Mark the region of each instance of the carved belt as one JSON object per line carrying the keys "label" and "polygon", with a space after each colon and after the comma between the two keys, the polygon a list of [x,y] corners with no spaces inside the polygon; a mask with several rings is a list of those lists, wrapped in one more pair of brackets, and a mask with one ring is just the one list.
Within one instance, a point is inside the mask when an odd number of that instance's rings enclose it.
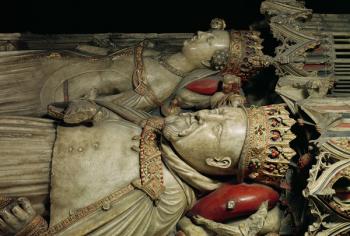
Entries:
{"label": "carved belt", "polygon": [[121,199],[121,197],[136,189],[142,190],[154,201],[155,205],[160,196],[165,191],[163,176],[161,154],[159,148],[157,134],[164,128],[164,119],[160,117],[151,117],[146,122],[141,134],[140,145],[140,179],[134,181],[130,184],[87,206],[74,211],[72,215],[55,225],[49,228],[42,236],[48,236],[56,234],[66,229],[83,218],[94,213],[100,209],[107,210],[109,209],[111,205]]}
{"label": "carved belt", "polygon": [[154,91],[152,89],[147,83],[144,74],[143,49],[144,51],[145,41],[143,41],[135,48],[134,57],[135,67],[132,78],[133,84],[135,88],[135,90],[134,91],[140,95],[150,99],[151,101],[152,102],[158,106],[161,106],[162,104],[155,95]]}
{"label": "carved belt", "polygon": [[42,236],[49,236],[54,235],[66,229],[83,218],[91,214],[92,214],[98,210],[101,209],[107,210],[110,206],[111,204],[116,202],[117,201],[123,196],[128,193],[135,189],[134,188],[131,184],[130,184],[125,187],[119,190],[114,192],[100,200],[83,208],[77,210],[70,216],[62,221],[51,227]]}
{"label": "carved belt", "polygon": [[163,129],[164,125],[164,119],[159,117],[152,117],[147,120],[145,125],[141,134],[140,147],[140,170],[141,180],[132,182],[134,186],[142,190],[153,200],[157,200],[162,192],[165,190],[163,176],[161,154],[158,143],[157,134]]}

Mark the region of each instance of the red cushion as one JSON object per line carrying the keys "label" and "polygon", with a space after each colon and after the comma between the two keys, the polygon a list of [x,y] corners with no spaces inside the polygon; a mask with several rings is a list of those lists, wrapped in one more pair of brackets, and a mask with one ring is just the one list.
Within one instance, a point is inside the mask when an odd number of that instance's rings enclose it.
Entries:
{"label": "red cushion", "polygon": [[187,85],[186,84],[186,88],[194,92],[205,95],[211,95],[217,92],[218,86],[219,81],[216,79],[200,79],[202,80],[197,80]]}
{"label": "red cushion", "polygon": [[[234,219],[241,216],[249,215],[257,211],[260,206],[264,201],[269,200],[269,209],[275,206],[279,199],[279,194],[275,190],[270,187],[264,185],[258,184],[239,184],[235,185],[225,184],[213,192],[202,198],[197,202],[195,206],[191,209],[191,213],[195,215],[199,215],[205,218],[218,222],[223,222],[229,220]],[[234,201],[234,205],[233,209],[228,209],[227,205],[229,201]]]}

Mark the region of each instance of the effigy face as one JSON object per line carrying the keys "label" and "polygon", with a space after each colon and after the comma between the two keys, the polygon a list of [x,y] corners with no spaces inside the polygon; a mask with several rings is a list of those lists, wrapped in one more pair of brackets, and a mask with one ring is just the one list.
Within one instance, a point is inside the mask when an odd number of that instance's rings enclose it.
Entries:
{"label": "effigy face", "polygon": [[189,164],[202,173],[216,175],[223,175],[221,174],[231,175],[236,172],[240,155],[245,139],[247,127],[247,118],[243,109],[239,108],[221,108],[212,110],[203,110],[193,113],[183,113],[179,115],[166,117],[166,126],[163,131],[164,135],[171,143],[175,149]]}
{"label": "effigy face", "polygon": [[229,32],[222,30],[212,30],[207,32],[198,31],[196,35],[190,39],[184,41],[182,49],[182,53],[190,60],[197,64],[199,67],[203,66],[203,62],[209,62],[213,56],[216,51],[221,50],[228,50],[230,43],[230,39]]}

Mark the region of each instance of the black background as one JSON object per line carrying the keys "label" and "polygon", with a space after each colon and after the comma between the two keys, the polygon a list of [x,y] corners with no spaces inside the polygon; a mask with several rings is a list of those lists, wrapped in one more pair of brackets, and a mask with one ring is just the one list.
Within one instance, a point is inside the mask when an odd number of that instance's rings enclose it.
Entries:
{"label": "black background", "polygon": [[[0,19],[0,32],[28,32],[45,34],[64,33],[88,33],[121,32],[129,33],[134,32],[193,32],[199,30],[206,30],[211,19],[215,17],[220,17],[225,19],[229,28],[241,29],[248,28],[249,25],[264,18],[260,14],[259,9],[261,0],[235,0],[217,1],[213,0],[201,1],[150,0],[144,1],[118,0],[102,1],[61,1],[56,0],[38,1],[9,1],[0,3],[1,10]],[[306,0],[306,6],[320,13],[350,13],[350,0]]]}

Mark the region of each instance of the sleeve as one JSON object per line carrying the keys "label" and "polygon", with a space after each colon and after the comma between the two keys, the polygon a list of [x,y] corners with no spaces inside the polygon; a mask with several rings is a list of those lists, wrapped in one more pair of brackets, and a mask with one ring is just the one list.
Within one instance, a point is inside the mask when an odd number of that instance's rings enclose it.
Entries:
{"label": "sleeve", "polygon": [[38,215],[27,225],[20,231],[14,236],[42,236],[47,234],[45,233],[48,229],[48,225],[45,219]]}

